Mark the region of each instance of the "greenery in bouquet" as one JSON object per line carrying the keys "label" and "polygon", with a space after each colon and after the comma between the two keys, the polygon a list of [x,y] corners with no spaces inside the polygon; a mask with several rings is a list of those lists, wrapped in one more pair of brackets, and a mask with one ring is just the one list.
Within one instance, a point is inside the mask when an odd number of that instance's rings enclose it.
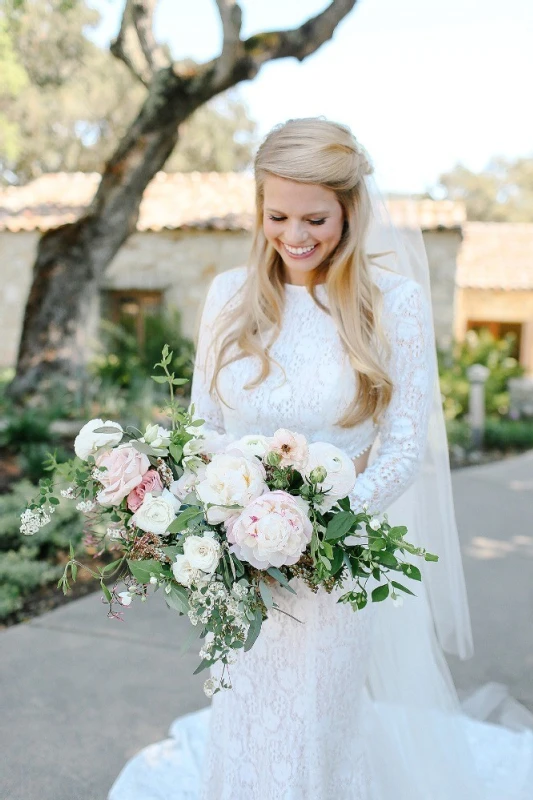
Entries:
{"label": "greenery in bouquet", "polygon": [[203,685],[208,696],[231,685],[228,666],[236,661],[238,649],[250,650],[260,634],[262,624],[270,613],[288,613],[282,606],[283,592],[297,593],[299,580],[313,591],[338,592],[338,602],[349,604],[354,611],[361,611],[369,603],[389,599],[400,606],[403,594],[414,594],[400,579],[422,580],[420,569],[408,559],[411,555],[435,562],[438,557],[406,541],[407,528],[389,525],[386,513],[381,520],[366,507],[352,510],[349,496],[357,479],[353,461],[337,447],[325,442],[308,443],[303,435],[282,428],[269,437],[251,434],[238,439],[209,430],[191,407],[186,411],[175,398],[175,388],[185,381],[169,370],[173,355],[165,345],[154,381],[169,386],[170,400],[164,411],[170,422],[170,429],[151,424],[143,431],[99,419],[91,420],[80,431],[74,445],[76,459],[60,464],[50,455],[47,466],[54,476],[41,482],[40,494],[21,515],[21,532],[32,535],[48,522],[62,497],[75,499],[100,547],[119,550],[121,556],[105,567],[93,571],[78,562],[73,551],[59,583],[66,593],[79,568],[89,569],[99,581],[112,618],[120,619],[136,597],[146,600],[150,586],[162,589],[167,605],[185,615],[203,642],[197,672],[218,665],[218,670]]}

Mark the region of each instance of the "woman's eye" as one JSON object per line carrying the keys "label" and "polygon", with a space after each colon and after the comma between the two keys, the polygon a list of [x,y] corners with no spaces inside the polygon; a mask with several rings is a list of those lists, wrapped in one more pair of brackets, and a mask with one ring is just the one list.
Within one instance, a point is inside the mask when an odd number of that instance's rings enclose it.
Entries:
{"label": "woman's eye", "polygon": [[321,225],[325,223],[325,218],[317,220],[309,220],[310,224],[315,225]]}
{"label": "woman's eye", "polygon": [[274,221],[279,222],[284,220],[286,218],[284,217],[277,217],[272,215],[268,215],[269,219],[272,221]]}

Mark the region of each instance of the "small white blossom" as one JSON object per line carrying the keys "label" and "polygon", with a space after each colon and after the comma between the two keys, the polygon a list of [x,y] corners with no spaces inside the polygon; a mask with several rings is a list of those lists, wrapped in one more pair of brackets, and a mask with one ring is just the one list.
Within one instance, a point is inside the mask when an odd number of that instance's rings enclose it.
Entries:
{"label": "small white blossom", "polygon": [[155,585],[159,584],[158,583],[158,580],[156,576],[152,575],[150,578],[150,584]]}
{"label": "small white blossom", "polygon": [[70,486],[66,489],[64,489],[60,491],[61,496],[68,499],[74,499],[74,486]]}
{"label": "small white blossom", "polygon": [[90,513],[94,508],[96,504],[93,501],[90,500],[86,501],[80,501],[76,506],[76,510],[77,510],[83,513]]}
{"label": "small white blossom", "polygon": [[110,539],[117,540],[123,538],[126,533],[125,529],[111,527],[106,529],[106,534]]}
{"label": "small white blossom", "polygon": [[204,683],[204,692],[206,696],[211,697],[219,687],[219,682],[213,678],[208,678]]}
{"label": "small white blossom", "polygon": [[377,531],[381,526],[381,522],[377,517],[373,517],[368,524],[373,529],[371,530]]}
{"label": "small white blossom", "polygon": [[403,606],[403,597],[393,592],[391,595],[392,602],[394,607],[399,607]]}
{"label": "small white blossom", "polygon": [[198,618],[194,609],[190,609],[188,612],[188,616],[190,621],[193,626],[196,626],[198,623]]}
{"label": "small white blossom", "polygon": [[22,513],[20,518],[21,520],[20,532],[25,535],[32,535],[38,532],[39,529],[50,522],[50,516],[54,511],[54,506],[49,506],[46,508],[42,507],[32,510],[33,509],[28,509]]}
{"label": "small white blossom", "polygon": [[124,591],[117,594],[120,598],[120,601],[122,605],[127,607],[128,606],[132,603],[133,595],[128,591]]}

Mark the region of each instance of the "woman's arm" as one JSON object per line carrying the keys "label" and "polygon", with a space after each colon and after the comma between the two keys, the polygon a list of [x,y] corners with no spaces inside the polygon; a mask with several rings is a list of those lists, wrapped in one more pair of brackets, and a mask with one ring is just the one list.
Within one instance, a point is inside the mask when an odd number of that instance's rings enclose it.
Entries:
{"label": "woman's arm", "polygon": [[381,418],[379,427],[380,439],[380,448],[373,463],[357,477],[355,485],[350,495],[352,510],[357,511],[366,503],[370,512],[383,513],[415,480],[424,456],[433,392],[435,366],[434,357],[434,335],[429,304],[419,284],[409,279],[394,291],[395,296],[389,308],[384,302],[383,319],[391,346],[391,355],[388,370],[394,385],[391,402]]}

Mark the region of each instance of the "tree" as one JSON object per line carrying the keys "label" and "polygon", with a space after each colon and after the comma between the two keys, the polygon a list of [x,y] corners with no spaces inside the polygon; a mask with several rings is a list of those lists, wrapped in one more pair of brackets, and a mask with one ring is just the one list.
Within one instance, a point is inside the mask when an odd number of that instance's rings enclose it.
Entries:
{"label": "tree", "polygon": [[533,222],[533,156],[514,160],[494,158],[483,171],[476,173],[459,164],[449,172],[441,175],[439,179],[439,185],[432,193],[441,196],[444,190],[445,197],[454,200],[460,200],[465,203],[468,220],[507,222]]}
{"label": "tree", "polygon": [[[46,172],[68,171],[100,172],[133,120],[135,112],[146,97],[147,90],[122,62],[113,57],[108,50],[102,50],[87,38],[87,30],[98,22],[99,14],[83,2],[67,3],[63,0],[24,0],[23,4],[11,5],[0,29],[0,72],[5,77],[0,95],[0,115],[4,106],[6,112],[0,119],[0,181],[24,183]],[[248,166],[253,152],[255,125],[248,117],[246,109],[235,96],[216,99],[196,112],[181,126],[179,142],[167,166],[168,171],[187,171],[196,169],[230,171]]]}
{"label": "tree", "polygon": [[10,396],[20,399],[45,387],[52,381],[76,384],[85,361],[84,335],[91,302],[105,269],[123,243],[135,229],[142,195],[148,183],[167,161],[176,144],[180,125],[205,103],[243,81],[253,79],[266,62],[287,57],[303,60],[331,38],[337,26],[356,4],[357,0],[332,0],[325,10],[294,29],[262,32],[243,40],[241,36],[241,8],[236,0],[216,0],[223,31],[223,45],[219,55],[207,63],[171,61],[168,54],[153,37],[152,22],[156,0],[126,0],[120,31],[111,46],[111,52],[126,65],[148,91],[137,115],[105,166],[98,189],[85,215],[75,222],[44,233],[38,245],[32,284],[26,306],[15,377],[9,387]]}

